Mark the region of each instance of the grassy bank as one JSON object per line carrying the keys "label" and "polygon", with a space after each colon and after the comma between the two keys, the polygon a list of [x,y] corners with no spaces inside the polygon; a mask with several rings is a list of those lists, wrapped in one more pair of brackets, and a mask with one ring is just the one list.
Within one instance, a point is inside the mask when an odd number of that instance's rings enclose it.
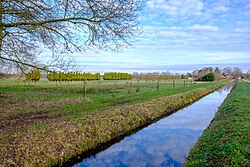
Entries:
{"label": "grassy bank", "polygon": [[250,83],[239,81],[236,86],[222,105],[214,119],[199,139],[197,143],[191,150],[188,157],[187,157],[185,166],[189,167],[206,166],[250,166],[250,137],[249,133],[250,129]]}
{"label": "grassy bank", "polygon": [[[4,106],[1,111],[1,115],[0,152],[0,161],[2,165],[29,166],[45,166],[60,165],[79,154],[86,153],[91,149],[93,149],[109,141],[135,129],[151,122],[163,115],[167,115],[207,94],[212,91],[228,83],[228,81],[190,85],[185,87],[175,88],[142,93],[128,96],[128,101],[124,106],[119,100],[116,95],[105,94],[101,97],[107,97],[107,99],[103,98],[99,101],[93,98],[89,101],[84,101],[77,92],[76,88],[64,87],[51,90],[47,87],[33,85],[29,86],[11,87],[6,86],[1,93],[1,102]],[[47,100],[46,97],[53,96],[59,96],[59,94],[67,93],[71,91],[73,95],[69,93],[66,98],[55,99]],[[37,92],[43,99],[38,98],[33,92]],[[19,107],[24,107],[22,111],[17,110]],[[102,103],[107,105],[104,109]],[[97,110],[103,112],[92,112]],[[74,93],[71,89],[76,91],[75,95]],[[35,96],[27,96],[31,94]],[[26,96],[27,100],[23,100]],[[13,98],[15,100],[8,100]]]}

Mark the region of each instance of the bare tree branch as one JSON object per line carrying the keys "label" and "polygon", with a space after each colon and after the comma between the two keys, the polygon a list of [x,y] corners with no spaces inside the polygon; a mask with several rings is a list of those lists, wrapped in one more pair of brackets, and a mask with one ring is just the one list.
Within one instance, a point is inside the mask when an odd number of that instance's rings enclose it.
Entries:
{"label": "bare tree branch", "polygon": [[24,62],[13,59],[11,59],[0,56],[0,60],[1,59],[9,61],[16,63],[21,70],[23,70],[23,66],[22,68],[20,65],[32,67],[37,69],[42,70],[51,71],[48,69],[45,68],[47,67],[41,68],[38,66],[33,64],[29,64]]}
{"label": "bare tree branch", "polygon": [[94,48],[108,50],[117,50],[124,46],[130,46],[129,40],[139,34],[138,21],[138,12],[142,9],[142,4],[141,0],[57,0],[0,0],[0,60],[13,62],[19,68],[30,67],[40,69],[44,69],[44,63],[35,63],[39,54],[45,49],[49,49],[53,52],[56,51],[67,54],[68,52],[83,51],[89,48]]}

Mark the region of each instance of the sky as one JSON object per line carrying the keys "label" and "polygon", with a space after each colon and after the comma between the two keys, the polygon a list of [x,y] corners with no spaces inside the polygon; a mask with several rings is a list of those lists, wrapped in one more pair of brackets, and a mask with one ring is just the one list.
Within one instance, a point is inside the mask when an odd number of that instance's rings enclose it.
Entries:
{"label": "sky", "polygon": [[143,11],[141,11],[139,20],[143,33],[134,41],[130,42],[134,45],[117,53],[111,52],[106,52],[102,51],[97,53],[89,53],[85,55],[75,55],[79,66],[86,71],[93,72],[121,71],[124,72],[154,72],[159,71],[182,72],[180,73],[191,72],[205,66],[210,66],[214,67],[219,66],[220,68],[237,66],[246,72],[250,67],[250,0],[147,0]]}

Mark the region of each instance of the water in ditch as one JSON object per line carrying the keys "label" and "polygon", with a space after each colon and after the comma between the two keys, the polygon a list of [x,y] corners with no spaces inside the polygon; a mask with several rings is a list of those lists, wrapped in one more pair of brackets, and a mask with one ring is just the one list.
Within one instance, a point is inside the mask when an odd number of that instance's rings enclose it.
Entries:
{"label": "water in ditch", "polygon": [[118,143],[114,144],[106,150],[102,151],[95,155],[85,159],[81,162],[75,165],[74,167],[83,167],[87,166],[94,167],[100,166],[105,167],[105,166],[112,167],[132,167],[175,166],[181,166],[191,147],[196,143],[198,138],[206,128],[214,117],[216,112],[232,88],[232,84],[224,87],[217,91],[206,96],[189,106],[167,117],[162,119],[130,136],[126,137]]}

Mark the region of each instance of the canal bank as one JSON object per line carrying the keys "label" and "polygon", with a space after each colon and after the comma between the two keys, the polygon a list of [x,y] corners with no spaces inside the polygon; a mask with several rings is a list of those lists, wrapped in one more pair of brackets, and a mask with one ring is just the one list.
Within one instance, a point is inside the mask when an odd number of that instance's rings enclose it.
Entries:
{"label": "canal bank", "polygon": [[187,107],[144,128],[132,135],[126,137],[121,141],[113,145],[107,149],[95,155],[85,159],[81,162],[75,165],[75,167],[96,166],[110,167],[123,166],[137,167],[154,166],[173,166],[177,167],[182,165],[184,159],[187,155],[189,150],[196,142],[198,138],[203,132],[213,118],[218,108],[222,103],[232,88],[233,84],[222,88],[204,97],[203,98]]}
{"label": "canal bank", "polygon": [[[47,161],[48,166],[54,165],[58,165],[69,166],[81,161],[85,158],[90,156],[104,149],[108,147],[112,144],[118,141],[142,128],[156,121],[165,116],[169,115],[190,104],[198,100],[208,94],[230,83],[230,82],[219,82],[210,86],[209,88],[204,88],[182,93],[177,94],[170,96],[158,98],[153,100],[134,105],[126,105],[121,108],[119,108],[95,114],[88,122],[84,122],[85,125],[80,128],[83,129],[77,138],[86,138],[79,143],[78,142],[78,146],[74,146],[75,152],[69,156],[63,158]],[[71,129],[71,131],[76,131],[75,129]]]}
{"label": "canal bank", "polygon": [[250,166],[250,134],[249,136],[250,128],[250,83],[239,81],[234,88],[219,110],[212,122],[199,139],[197,143],[191,150],[187,158],[184,166],[190,167],[205,166]]}

